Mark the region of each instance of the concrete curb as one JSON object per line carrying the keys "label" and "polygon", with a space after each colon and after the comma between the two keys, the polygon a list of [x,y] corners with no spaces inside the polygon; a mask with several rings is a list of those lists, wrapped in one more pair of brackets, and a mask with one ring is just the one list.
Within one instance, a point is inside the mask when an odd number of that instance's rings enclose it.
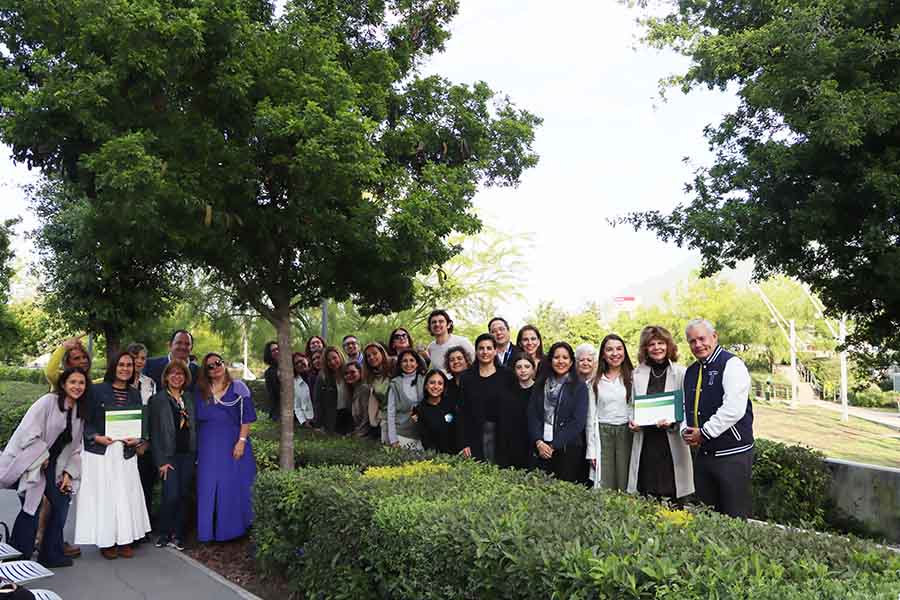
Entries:
{"label": "concrete curb", "polygon": [[166,551],[177,556],[192,566],[196,568],[214,580],[230,589],[242,598],[246,600],[263,600],[262,598],[250,592],[207,567],[203,564],[185,553],[171,548],[165,548]]}

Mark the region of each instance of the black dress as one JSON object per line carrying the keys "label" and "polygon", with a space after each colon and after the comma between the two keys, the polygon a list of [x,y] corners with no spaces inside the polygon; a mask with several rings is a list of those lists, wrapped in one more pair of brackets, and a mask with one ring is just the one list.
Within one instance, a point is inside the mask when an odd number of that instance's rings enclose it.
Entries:
{"label": "black dress", "polygon": [[517,381],[513,383],[513,389],[501,400],[497,447],[497,461],[500,467],[512,467],[525,469],[533,466],[533,448],[529,441],[527,411],[533,387],[522,388]]}
{"label": "black dress", "polygon": [[[643,437],[638,474],[637,488],[639,493],[650,496],[676,498],[676,492],[673,460],[668,438],[668,430],[652,426],[642,427]],[[665,385],[668,368],[668,362],[660,364],[649,363],[651,370],[646,395],[666,392]],[[656,375],[662,370],[662,376]]]}

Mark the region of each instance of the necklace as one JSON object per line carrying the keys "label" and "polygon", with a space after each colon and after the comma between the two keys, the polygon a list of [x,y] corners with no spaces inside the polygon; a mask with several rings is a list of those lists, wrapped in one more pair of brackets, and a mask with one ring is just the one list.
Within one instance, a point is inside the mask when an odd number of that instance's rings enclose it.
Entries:
{"label": "necklace", "polygon": [[651,366],[651,376],[655,378],[662,378],[666,373],[668,369],[668,365],[667,365],[662,368],[662,371],[658,373],[654,370],[653,366]]}

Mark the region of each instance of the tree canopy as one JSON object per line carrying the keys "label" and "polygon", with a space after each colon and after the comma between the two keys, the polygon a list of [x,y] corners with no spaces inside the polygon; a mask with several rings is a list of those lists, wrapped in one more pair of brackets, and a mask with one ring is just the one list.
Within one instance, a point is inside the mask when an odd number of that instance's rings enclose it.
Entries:
{"label": "tree canopy", "polygon": [[472,234],[480,227],[470,203],[479,185],[513,185],[538,160],[531,147],[540,119],[493,92],[486,83],[454,84],[441,77],[418,75],[423,61],[443,48],[457,0],[312,0],[287,2],[281,17],[266,0],[118,0],[114,2],[26,0],[0,12],[0,139],[12,147],[14,159],[71,181],[118,235],[131,231],[126,224],[139,214],[141,236],[165,241],[168,247],[205,269],[276,326],[281,347],[283,467],[291,461],[290,309],[317,304],[321,298],[350,299],[364,312],[378,313],[406,308],[413,302],[413,276],[451,258],[460,248],[447,240],[453,232]]}
{"label": "tree canopy", "polygon": [[699,86],[737,92],[738,109],[704,130],[715,159],[711,166],[699,168],[687,190],[694,198],[667,214],[656,211],[628,215],[623,221],[655,231],[660,238],[700,250],[705,276],[749,258],[754,259],[755,276],[761,279],[779,272],[808,283],[834,315],[846,312],[856,320],[855,340],[886,349],[900,349],[900,188],[900,6],[892,2],[848,0],[685,0],[661,2],[665,15],[646,18],[648,44],[675,49],[691,59],[687,71],[669,81],[687,92]]}

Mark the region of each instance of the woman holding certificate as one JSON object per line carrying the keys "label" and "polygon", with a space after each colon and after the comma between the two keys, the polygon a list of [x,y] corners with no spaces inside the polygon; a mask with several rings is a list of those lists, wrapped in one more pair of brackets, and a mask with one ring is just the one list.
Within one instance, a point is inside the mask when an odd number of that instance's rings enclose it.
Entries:
{"label": "woman holding certificate", "polygon": [[136,375],[132,356],[127,351],[119,353],[109,364],[104,382],[95,386],[85,423],[82,483],[76,510],[75,544],[96,544],[105,559],[130,558],[135,554],[131,544],[145,536],[151,529],[138,470],[136,452],[145,448],[142,438],[143,406],[140,394],[132,385]]}
{"label": "woman holding certificate", "polygon": [[[655,497],[674,499],[682,498],[694,492],[692,462],[689,448],[678,433],[678,423],[663,418],[654,426],[639,427],[632,420],[628,425],[634,433],[630,462],[627,491]],[[643,329],[640,335],[638,360],[640,364],[633,373],[633,397],[664,393],[682,389],[685,367],[677,364],[677,347],[670,332],[659,326],[648,326]]]}
{"label": "woman holding certificate", "polygon": [[250,391],[244,382],[231,379],[221,355],[209,352],[203,359],[197,385],[199,396],[194,404],[197,423],[197,516],[198,538],[199,542],[226,541],[243,536],[251,524],[253,517],[251,489],[256,477],[256,466],[248,436],[251,423],[257,419]]}

